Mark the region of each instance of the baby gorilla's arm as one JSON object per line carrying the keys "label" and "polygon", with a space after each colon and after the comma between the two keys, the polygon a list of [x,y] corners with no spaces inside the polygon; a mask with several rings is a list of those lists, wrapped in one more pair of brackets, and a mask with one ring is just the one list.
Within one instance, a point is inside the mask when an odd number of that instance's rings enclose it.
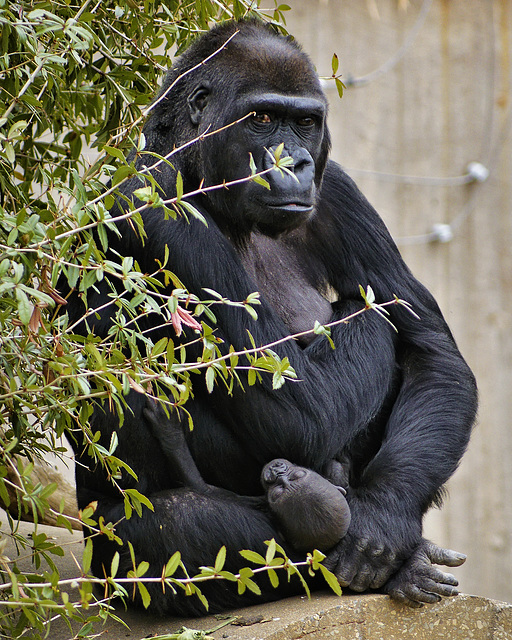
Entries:
{"label": "baby gorilla's arm", "polygon": [[206,493],[210,487],[204,481],[193,459],[184,434],[182,425],[176,413],[171,413],[167,415],[161,403],[151,399],[147,399],[144,417],[149,423],[153,434],[157,439],[167,460],[171,465],[177,478],[184,486],[200,493]]}
{"label": "baby gorilla's arm", "polygon": [[266,493],[269,508],[277,521],[280,529],[286,540],[298,551],[311,551],[315,549],[326,551],[335,545],[346,535],[350,522],[350,510],[344,495],[344,489],[333,484],[328,480],[310,469],[297,466],[284,459],[276,459],[267,464],[262,471],[261,480]]}
{"label": "baby gorilla's arm", "polygon": [[172,408],[168,415],[161,403],[148,398],[143,414],[149,425],[154,436],[158,441],[165,456],[171,468],[174,479],[178,481],[186,488],[198,493],[221,497],[259,509],[265,508],[266,500],[260,496],[242,496],[225,489],[207,484],[204,480],[191,454],[184,432],[184,427],[177,414]]}

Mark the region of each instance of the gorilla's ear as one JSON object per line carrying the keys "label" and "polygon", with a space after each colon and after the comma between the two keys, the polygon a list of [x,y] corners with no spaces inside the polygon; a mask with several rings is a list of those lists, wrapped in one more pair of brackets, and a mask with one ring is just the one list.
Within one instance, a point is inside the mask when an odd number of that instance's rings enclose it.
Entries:
{"label": "gorilla's ear", "polygon": [[206,86],[200,85],[194,89],[187,99],[190,119],[194,125],[198,125],[200,122],[202,117],[203,111],[207,104],[210,91]]}

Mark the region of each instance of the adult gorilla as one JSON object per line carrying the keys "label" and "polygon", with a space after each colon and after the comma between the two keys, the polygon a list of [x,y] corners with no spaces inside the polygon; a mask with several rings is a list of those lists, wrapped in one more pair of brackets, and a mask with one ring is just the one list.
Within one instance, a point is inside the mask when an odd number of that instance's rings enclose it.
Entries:
{"label": "adult gorilla", "polygon": [[[151,563],[148,575],[160,576],[164,564],[178,548],[190,572],[213,561],[222,544],[228,547],[227,569],[240,566],[239,549],[265,550],[263,541],[275,537],[286,547],[268,513],[240,497],[262,494],[259,478],[265,463],[280,457],[323,474],[334,459],[348,469],[347,499],[352,519],[347,535],[329,552],[327,561],[342,585],[358,591],[381,588],[413,606],[455,593],[456,579],[433,568],[432,563],[458,565],[465,557],[439,548],[422,539],[422,517],[429,506],[440,501],[441,488],[457,466],[467,444],[476,409],[476,387],[472,377],[432,296],[411,275],[378,215],[339,166],[328,159],[327,102],[312,64],[296,43],[255,21],[223,24],[197,40],[176,63],[164,81],[165,96],[154,107],[144,130],[148,149],[162,155],[198,137],[202,138],[172,158],[175,170],[162,163],[153,172],[168,199],[176,193],[176,171],[181,171],[185,192],[249,176],[251,154],[259,171],[272,166],[269,150],[284,142],[284,152],[294,160],[293,176],[275,170],[266,175],[271,190],[252,182],[204,193],[192,200],[209,223],[166,219],[156,208],[143,213],[146,235],[144,243],[127,221],[118,224],[120,236],[111,234],[109,247],[123,255],[135,256],[143,271],[153,272],[169,246],[169,266],[190,291],[200,296],[206,286],[233,300],[243,300],[256,289],[263,295],[256,322],[243,309],[227,306],[216,307],[219,337],[238,350],[248,346],[247,330],[259,346],[339,318],[362,307],[358,284],[371,285],[379,301],[391,300],[395,294],[411,303],[421,320],[398,305],[389,308],[397,334],[372,311],[332,329],[333,350],[323,335],[284,342],[275,351],[292,362],[300,381],[272,391],[270,379],[251,387],[235,388],[231,397],[220,384],[210,395],[198,376],[189,408],[196,428],[186,438],[200,473],[207,483],[229,491],[209,494],[181,486],[144,414],[145,397],[133,393],[129,400],[133,415],[126,412],[116,453],[137,472],[138,481],[124,475],[119,482],[123,488],[135,487],[150,497],[155,509],[123,521],[123,501],[105,473],[76,444],[79,507],[97,500],[97,515],[116,523],[121,539],[132,542],[137,558]],[[205,612],[197,599],[163,593],[160,584],[151,591],[153,610],[185,614]],[[212,611],[253,602],[254,594],[238,595],[232,583],[203,584]],[[100,576],[109,571],[112,555],[119,547],[98,536],[94,540],[93,570]],[[106,407],[97,407],[93,419],[93,430],[100,429],[105,446],[120,423]],[[88,297],[91,309],[106,304],[109,291],[106,286]],[[95,323],[95,332],[106,334],[113,310],[105,309]],[[290,592],[294,584],[273,591],[265,578],[261,584],[267,600]],[[73,322],[84,311],[77,297],[71,297],[68,309]],[[127,547],[123,547],[120,571],[132,567]],[[154,337],[176,337],[171,326],[155,330]],[[135,179],[123,188],[128,198],[142,184]],[[216,135],[202,136],[251,115]],[[144,154],[138,166],[156,161]]]}

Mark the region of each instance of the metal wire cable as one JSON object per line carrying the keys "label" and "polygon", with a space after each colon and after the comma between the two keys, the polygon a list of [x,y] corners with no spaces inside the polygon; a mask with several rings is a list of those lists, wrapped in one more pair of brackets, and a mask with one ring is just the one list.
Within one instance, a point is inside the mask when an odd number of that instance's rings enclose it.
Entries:
{"label": "metal wire cable", "polygon": [[[494,169],[507,131],[512,125],[512,114],[509,115],[496,140],[494,135],[495,125],[495,77],[496,39],[493,3],[488,3],[488,40],[490,44],[489,72],[484,75],[487,82],[486,101],[487,105],[484,130],[481,141],[478,156],[483,162],[469,162],[465,174],[447,177],[429,176],[403,175],[364,169],[345,168],[350,175],[363,177],[372,176],[384,182],[433,187],[454,187],[483,182],[490,176],[490,168]],[[402,245],[424,244],[434,242],[449,242],[461,228],[464,221],[474,212],[477,189],[474,189],[470,199],[457,216],[449,223],[437,223],[428,233],[398,238],[397,242]],[[402,46],[387,62],[373,72],[357,78],[349,77],[345,84],[348,88],[364,86],[380,77],[395,67],[405,56],[413,44],[425,21],[433,0],[424,0],[417,19]]]}
{"label": "metal wire cable", "polygon": [[414,42],[425,21],[432,4],[433,0],[424,0],[417,19],[410,31],[403,44],[393,56],[377,69],[365,75],[358,77],[353,77],[349,74],[344,84],[349,88],[355,88],[364,86],[385,74],[395,67],[404,57]]}

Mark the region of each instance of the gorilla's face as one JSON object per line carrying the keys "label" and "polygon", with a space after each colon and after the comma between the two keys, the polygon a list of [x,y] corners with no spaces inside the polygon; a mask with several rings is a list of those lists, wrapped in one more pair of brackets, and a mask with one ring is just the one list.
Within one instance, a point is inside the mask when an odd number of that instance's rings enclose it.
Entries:
{"label": "gorilla's face", "polygon": [[[253,72],[245,82],[221,80],[217,83],[208,82],[197,85],[188,97],[189,116],[199,135],[208,134],[200,143],[202,177],[206,187],[245,179],[253,172],[267,172],[262,176],[268,186],[255,181],[243,182],[208,193],[208,211],[213,214],[219,224],[225,224],[246,231],[257,229],[269,235],[274,235],[297,228],[313,215],[329,145],[325,124],[327,108],[326,101],[316,78],[309,69],[302,69],[303,73],[311,76],[309,86],[304,80],[292,88],[274,80],[279,76],[279,68],[266,68],[267,77],[261,77],[257,83]],[[274,168],[274,154],[281,144],[280,156],[292,158],[285,169]],[[297,66],[304,65],[300,55],[294,52]],[[222,76],[223,64],[217,73]]]}

